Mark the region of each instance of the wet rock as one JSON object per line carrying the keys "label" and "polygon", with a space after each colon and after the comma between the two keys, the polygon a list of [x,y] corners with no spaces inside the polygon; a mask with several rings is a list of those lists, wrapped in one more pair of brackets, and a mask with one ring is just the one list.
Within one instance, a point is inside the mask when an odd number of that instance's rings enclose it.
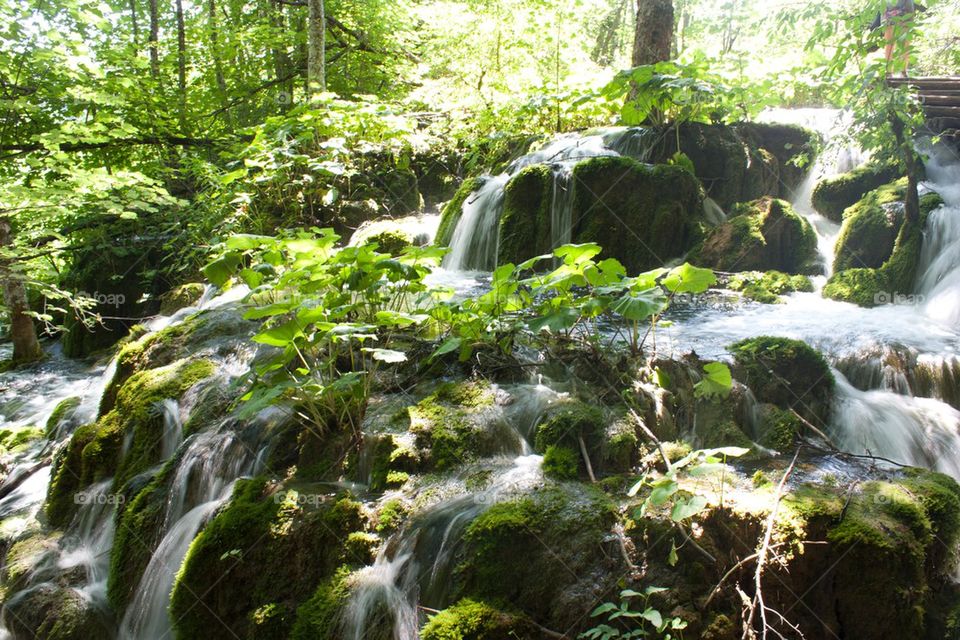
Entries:
{"label": "wet rock", "polygon": [[845,218],[844,211],[856,203],[869,192],[896,179],[903,174],[895,163],[870,162],[850,172],[823,179],[815,186],[812,196],[813,207],[823,216],[836,222],[840,222]]}
{"label": "wet rock", "polygon": [[791,274],[818,272],[817,236],[808,221],[797,214],[789,204],[782,200],[764,198],[734,207],[727,222],[709,233],[698,253],[692,260],[698,265],[725,271],[761,271],[776,270]]}

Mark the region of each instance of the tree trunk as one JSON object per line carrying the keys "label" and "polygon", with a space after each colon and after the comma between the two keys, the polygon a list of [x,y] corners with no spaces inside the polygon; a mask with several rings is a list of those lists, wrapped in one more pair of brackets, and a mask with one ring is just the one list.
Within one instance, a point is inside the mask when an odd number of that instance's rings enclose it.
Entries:
{"label": "tree trunk", "polygon": [[[286,111],[293,105],[293,82],[282,80],[290,77],[293,64],[286,43],[286,39],[279,39],[273,48],[274,80],[278,82],[281,90],[278,101],[282,111]],[[278,0],[272,4],[271,22],[277,33],[290,33],[282,3]]]}
{"label": "tree trunk", "polygon": [[308,0],[309,13],[308,20],[308,50],[307,81],[311,93],[326,91],[325,64],[325,11],[324,0]]}
{"label": "tree trunk", "polygon": [[177,48],[178,54],[177,58],[178,70],[178,101],[179,123],[181,132],[186,133],[188,120],[187,113],[186,63],[186,49],[185,26],[184,14],[182,0],[175,0],[175,6],[177,29]]}
{"label": "tree trunk", "polygon": [[[0,265],[0,276],[5,303],[10,316],[11,326],[10,332],[13,345],[13,363],[21,363],[39,360],[43,355],[32,318],[27,314],[29,307],[25,286],[21,274],[11,267],[9,261],[2,261]],[[5,247],[12,243],[12,231],[10,219],[0,217],[0,246]]]}
{"label": "tree trunk", "polygon": [[904,122],[895,114],[891,114],[890,123],[903,159],[907,174],[907,188],[904,203],[905,222],[909,225],[919,225],[920,215],[918,185],[919,181],[920,163],[918,159],[911,140],[906,136]]}
{"label": "tree trunk", "polygon": [[671,59],[671,48],[673,39],[674,21],[674,12],[672,0],[637,0],[637,11],[636,26],[632,58],[632,63],[634,67],[665,61]]}
{"label": "tree trunk", "polygon": [[148,42],[150,58],[151,75],[155,80],[159,80],[160,75],[159,66],[159,53],[158,49],[159,27],[159,19],[158,0],[149,0],[150,25],[149,38]]}
{"label": "tree trunk", "polygon": [[139,27],[136,6],[136,0],[129,0],[129,5],[131,18],[132,32],[132,39],[135,55],[138,50],[139,44]]}
{"label": "tree trunk", "polygon": [[210,42],[211,56],[214,70],[215,80],[223,114],[227,121],[230,122],[230,113],[228,109],[228,92],[224,74],[219,41],[219,35],[217,18],[216,13],[216,0],[209,0],[208,5],[208,29]]}

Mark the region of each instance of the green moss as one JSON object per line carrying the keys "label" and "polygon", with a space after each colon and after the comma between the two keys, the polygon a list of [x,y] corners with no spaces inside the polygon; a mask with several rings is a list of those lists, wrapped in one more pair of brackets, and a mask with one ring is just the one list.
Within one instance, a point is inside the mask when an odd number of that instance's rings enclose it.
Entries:
{"label": "green moss", "polygon": [[[593,406],[577,401],[562,404],[548,410],[534,430],[534,446],[537,451],[547,453],[551,447],[577,452],[581,450],[580,442],[583,441],[591,458],[591,464],[596,464],[601,459],[606,438],[606,419],[602,411]],[[579,453],[571,459],[576,461],[582,473],[586,476],[586,465]],[[554,451],[553,457],[564,455],[559,451]]]}
{"label": "green moss", "polygon": [[544,474],[548,477],[558,480],[576,480],[579,474],[580,458],[580,454],[576,451],[568,447],[555,445],[550,445],[545,451],[542,467]]}
{"label": "green moss", "polygon": [[868,268],[856,268],[834,273],[823,288],[823,296],[835,300],[852,303],[864,307],[873,307],[882,303],[889,296],[890,286],[889,282],[881,270]]}
{"label": "green moss", "polygon": [[[233,637],[287,638],[294,623],[297,609],[314,589],[345,563],[353,560],[344,556],[349,550],[341,543],[350,533],[362,529],[361,505],[348,499],[310,495],[317,500],[305,500],[294,492],[279,492],[264,479],[238,480],[231,501],[202,531],[192,543],[175,582],[171,598],[171,613],[178,639],[202,637],[217,625],[227,624]],[[265,611],[271,614],[258,625],[257,614]]]}
{"label": "green moss", "polygon": [[122,611],[130,601],[160,539],[170,492],[178,489],[169,487],[168,482],[173,466],[168,464],[164,470],[143,487],[125,487],[123,493],[125,501],[117,515],[116,533],[110,552],[110,568],[107,591],[109,600],[116,610]]}
{"label": "green moss", "polygon": [[762,418],[762,432],[758,443],[767,448],[782,452],[792,451],[794,443],[803,426],[802,421],[791,411],[784,410],[777,407],[767,407]]}
{"label": "green moss", "polygon": [[432,616],[420,633],[421,640],[498,640],[512,638],[528,638],[537,636],[536,630],[530,622],[522,617],[506,613],[486,603],[464,598],[452,606]]}
{"label": "green moss", "polygon": [[[535,619],[549,619],[572,626],[580,616],[588,614],[593,600],[571,607],[569,601],[555,609],[561,594],[568,589],[603,589],[605,584],[613,585],[593,572],[605,562],[600,542],[607,535],[616,519],[613,506],[604,494],[578,483],[564,483],[560,485],[549,485],[541,490],[510,501],[494,504],[469,524],[463,538],[464,544],[451,588],[452,599],[469,598],[509,602]],[[582,576],[582,584],[574,585]]]}
{"label": "green moss", "polygon": [[[572,241],[576,243],[595,242],[604,248],[604,255],[620,260],[630,274],[663,265],[668,260],[682,256],[699,241],[698,221],[702,215],[702,193],[700,183],[689,171],[677,166],[643,164],[627,157],[599,157],[580,162],[574,169],[572,181],[574,188]],[[528,212],[528,220],[534,219],[533,212]]]}
{"label": "green moss", "polygon": [[[185,359],[164,367],[139,372],[131,376],[119,390],[114,408],[95,423],[78,428],[57,464],[49,490],[46,509],[51,522],[56,525],[65,525],[73,511],[73,494],[90,484],[110,477],[114,477],[114,487],[119,488],[129,479],[160,461],[164,420],[156,404],[168,398],[178,399],[188,390],[202,380],[214,374],[215,366],[210,360],[189,360]],[[128,433],[131,437],[129,451],[121,458],[121,448]]]}
{"label": "green moss", "polygon": [[48,419],[46,425],[45,433],[48,438],[53,436],[61,425],[70,421],[81,403],[81,398],[77,396],[72,396],[61,401],[55,408]]}
{"label": "green moss", "polygon": [[434,244],[438,246],[448,246],[452,238],[455,229],[462,215],[463,205],[470,196],[482,186],[483,180],[476,178],[469,178],[464,181],[454,196],[443,208],[439,225],[435,237]]}
{"label": "green moss", "polygon": [[788,203],[782,200],[770,198],[763,198],[749,203],[740,204],[733,208],[727,222],[711,231],[693,260],[700,265],[724,271],[761,271],[776,270],[793,274],[814,272],[818,258],[816,233],[808,221],[796,213]]}
{"label": "green moss", "polygon": [[844,224],[837,245],[834,273],[822,291],[825,297],[868,307],[891,303],[912,293],[923,241],[922,232],[926,215],[943,202],[937,194],[927,194],[921,198],[921,219],[917,225],[908,225],[905,220],[901,203],[905,197],[906,183],[905,178],[872,191],[846,212]]}
{"label": "green moss", "polygon": [[377,515],[377,522],[376,529],[378,533],[387,534],[397,530],[409,513],[410,510],[406,502],[399,498],[393,498],[385,502],[380,508]]}
{"label": "green moss", "polygon": [[5,454],[22,449],[31,443],[44,437],[46,431],[41,428],[27,425],[8,428],[0,430],[0,454]]}
{"label": "green moss", "polygon": [[183,308],[196,304],[204,294],[206,287],[203,283],[188,283],[178,286],[161,296],[161,302],[160,311],[161,315],[170,315]]}
{"label": "green moss", "polygon": [[735,358],[735,377],[746,384],[760,402],[773,404],[783,409],[794,409],[807,420],[817,425],[825,425],[829,417],[835,381],[828,364],[821,354],[801,341],[781,337],[761,336],[740,341],[728,347]]}
{"label": "green moss", "polygon": [[297,608],[295,621],[290,636],[290,640],[314,640],[318,638],[336,638],[338,615],[350,595],[349,578],[351,571],[348,566],[342,566],[332,576],[321,583],[312,594],[309,599]]}
{"label": "green moss", "polygon": [[490,383],[483,381],[468,381],[456,383],[444,383],[437,391],[414,406],[408,408],[411,432],[415,435],[417,447],[422,453],[422,459],[427,466],[437,470],[447,470],[468,461],[496,452],[501,446],[504,434],[497,424],[491,424],[483,419],[483,413],[493,406],[495,398]]}
{"label": "green moss", "polygon": [[838,222],[845,217],[844,211],[855,204],[867,193],[897,178],[901,171],[895,164],[870,162],[850,172],[822,180],[815,186],[812,196],[813,206],[819,213],[829,219]]}
{"label": "green moss", "polygon": [[744,296],[758,302],[769,304],[780,302],[783,294],[795,292],[812,292],[814,288],[812,283],[806,275],[790,275],[776,270],[763,273],[757,272],[747,272],[736,275],[732,278],[729,286],[732,290],[741,291]]}
{"label": "green moss", "polygon": [[504,203],[499,225],[498,261],[502,264],[510,262],[518,263],[538,255],[549,253],[552,249],[551,213],[553,201],[553,188],[554,178],[552,168],[544,163],[524,168],[508,182],[504,191]]}

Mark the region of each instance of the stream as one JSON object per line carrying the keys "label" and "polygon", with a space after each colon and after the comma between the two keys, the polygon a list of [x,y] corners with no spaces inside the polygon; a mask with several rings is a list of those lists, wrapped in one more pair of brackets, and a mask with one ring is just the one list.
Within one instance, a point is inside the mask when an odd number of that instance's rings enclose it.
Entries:
{"label": "stream", "polygon": [[[928,149],[926,188],[939,192],[946,203],[927,218],[916,297],[870,310],[820,297],[825,277],[815,277],[816,292],[790,294],[781,305],[736,301],[733,293],[720,291],[678,305],[668,313],[673,326],[657,331],[657,351],[668,356],[694,351],[702,357],[728,359],[727,344],[760,334],[798,338],[821,350],[834,368],[838,384],[830,436],[844,449],[940,470],[960,480],[960,420],[951,373],[960,369],[960,163],[938,149]],[[230,496],[236,479],[256,474],[268,443],[252,435],[268,429],[240,428],[229,415],[214,427],[186,436],[184,427],[200,406],[165,400],[155,408],[164,417],[163,457],[172,476],[159,542],[126,612],[117,620],[106,601],[106,583],[115,524],[110,479],[100,480],[77,498],[80,509],[70,526],[41,551],[44,555],[20,592],[8,594],[1,616],[0,640],[8,637],[17,601],[35,590],[69,588],[82,601],[103,612],[105,634],[124,639],[157,640],[173,637],[167,609],[171,588],[192,540]],[[510,433],[499,456],[477,463],[491,475],[482,492],[465,488],[466,469],[446,480],[450,487],[383,545],[374,563],[362,571],[343,618],[346,639],[359,640],[382,623],[394,629],[395,640],[415,640],[421,620],[418,606],[441,609],[449,605],[444,588],[459,539],[469,522],[491,504],[535,489],[542,480],[540,456],[531,454],[530,432],[538,417],[566,392],[561,386],[541,378],[497,390],[510,398],[499,417]],[[0,374],[0,430],[44,425],[63,399],[79,396],[80,404],[72,419],[4,461],[8,473],[0,486],[0,531],[7,540],[43,528],[41,511],[51,474],[51,460],[77,427],[95,420],[102,396],[115,371],[115,363],[86,364],[64,358],[54,348],[49,359],[30,368]],[[643,160],[648,148],[644,130],[619,128],[565,136],[513,162],[504,174],[490,177],[466,203],[443,268],[431,276],[431,281],[455,287],[462,296],[482,290],[496,259],[497,224],[507,180],[526,166],[549,161],[555,177],[552,212],[555,245],[570,241],[569,175],[578,160],[604,155],[628,155]],[[816,228],[821,257],[828,272],[839,226],[814,212],[809,200],[815,182],[826,175],[851,169],[865,160],[855,151],[839,150],[821,157],[796,193],[794,205]],[[220,373],[211,384],[226,386],[246,371],[256,354],[245,342],[224,338],[215,351]],[[209,289],[198,305],[150,322],[148,330],[157,332],[199,311],[228,310],[247,292],[238,287],[218,297]],[[845,125],[834,110],[799,110],[767,114],[768,119],[803,124],[827,136]],[[430,235],[438,216],[413,219],[417,236]],[[921,397],[908,373],[922,369],[930,383]],[[892,354],[911,364],[906,373],[888,365]],[[266,424],[275,418],[267,411],[252,421]],[[711,217],[723,216],[714,203],[707,202]]]}

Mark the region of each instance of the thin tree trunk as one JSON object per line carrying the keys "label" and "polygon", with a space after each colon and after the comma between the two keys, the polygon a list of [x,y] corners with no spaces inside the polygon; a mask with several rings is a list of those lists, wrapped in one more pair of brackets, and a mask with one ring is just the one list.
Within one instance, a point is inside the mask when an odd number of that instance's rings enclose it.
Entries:
{"label": "thin tree trunk", "polygon": [[177,59],[178,67],[178,80],[179,122],[181,132],[186,132],[188,120],[187,113],[186,63],[186,49],[185,26],[184,14],[182,0],[175,0],[175,6],[177,29],[177,37],[178,55]]}
{"label": "thin tree trunk", "polygon": [[674,12],[672,0],[637,0],[637,13],[636,26],[632,58],[632,63],[634,67],[670,60],[674,25]]}
{"label": "thin tree trunk", "polygon": [[[11,328],[10,332],[13,345],[12,359],[15,364],[39,360],[43,355],[32,318],[28,315],[29,307],[26,290],[22,276],[10,265],[9,261],[2,261],[0,265],[0,275],[5,303],[10,316]],[[10,220],[3,216],[0,220],[0,247],[9,246],[12,242],[12,229]]]}
{"label": "thin tree trunk", "polygon": [[307,78],[311,93],[317,91],[326,92],[325,63],[325,9],[324,0],[308,0],[309,9],[308,24],[308,53]]}
{"label": "thin tree trunk", "polygon": [[155,80],[159,81],[160,76],[158,43],[159,33],[159,17],[158,0],[149,0],[150,25],[149,40],[148,40],[151,70],[151,75]]}
{"label": "thin tree trunk", "polygon": [[[287,38],[276,40],[276,45],[273,49],[274,79],[279,82],[284,78],[290,77],[290,70],[293,65],[286,44]],[[276,0],[272,6],[271,21],[277,33],[289,33],[282,3]],[[293,82],[282,82],[280,86],[282,91],[278,101],[283,111],[287,111],[293,102]]]}
{"label": "thin tree trunk", "polygon": [[904,203],[905,222],[909,225],[918,225],[920,216],[918,186],[919,178],[919,163],[911,140],[907,138],[904,123],[897,114],[890,114],[890,123],[904,162],[907,174],[907,188]]}
{"label": "thin tree trunk", "polygon": [[129,6],[131,18],[132,32],[132,39],[135,55],[139,47],[139,29],[136,6],[136,0],[129,0]]}
{"label": "thin tree trunk", "polygon": [[230,117],[230,113],[228,109],[228,92],[224,74],[219,41],[219,35],[216,11],[216,0],[209,0],[208,5],[208,28],[210,41],[211,57],[213,63],[215,79],[221,105],[224,110],[224,117],[229,121]]}

